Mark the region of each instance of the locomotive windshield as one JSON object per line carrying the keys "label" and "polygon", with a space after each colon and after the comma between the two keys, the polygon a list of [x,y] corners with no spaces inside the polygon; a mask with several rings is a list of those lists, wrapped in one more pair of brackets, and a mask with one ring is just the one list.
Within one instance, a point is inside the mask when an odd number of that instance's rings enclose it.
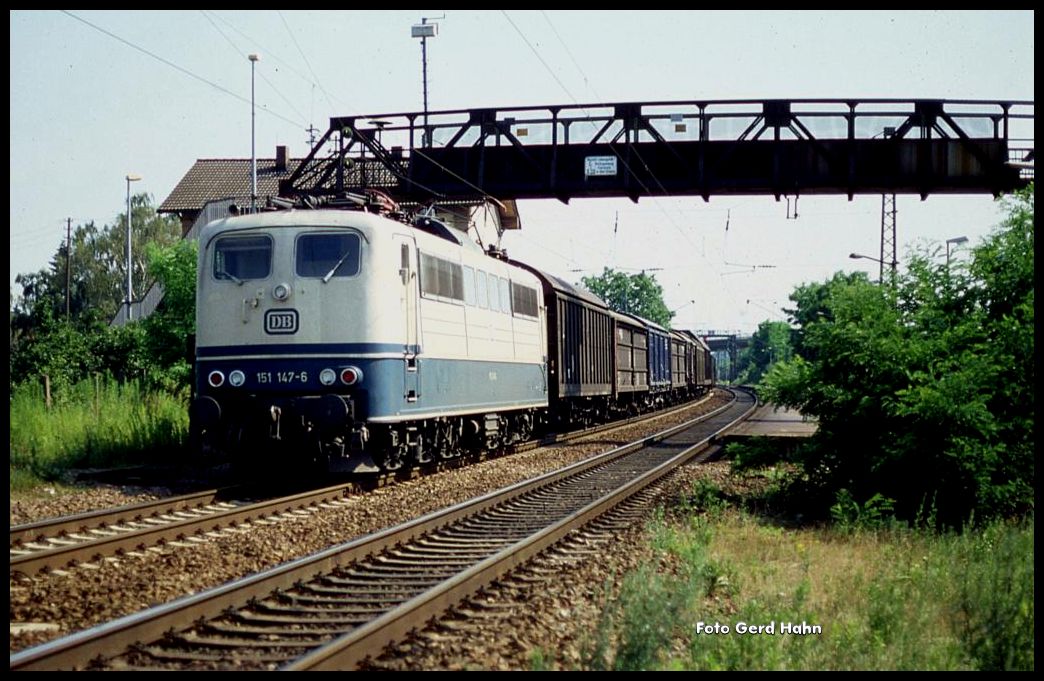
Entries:
{"label": "locomotive windshield", "polygon": [[231,280],[241,284],[244,280],[268,278],[271,269],[272,253],[272,240],[266,236],[235,236],[219,238],[215,244],[214,269],[215,278],[221,280]]}
{"label": "locomotive windshield", "polygon": [[333,277],[346,277],[358,274],[360,265],[360,239],[357,234],[345,232],[341,233],[303,234],[297,239],[296,250],[296,275],[304,277],[319,277],[326,281]]}

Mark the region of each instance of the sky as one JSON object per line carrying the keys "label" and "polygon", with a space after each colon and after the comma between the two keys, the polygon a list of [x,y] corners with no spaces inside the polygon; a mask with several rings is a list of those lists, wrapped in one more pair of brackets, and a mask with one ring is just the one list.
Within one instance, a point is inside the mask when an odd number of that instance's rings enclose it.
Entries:
{"label": "sky", "polygon": [[[257,156],[271,158],[277,145],[288,145],[294,158],[307,154],[310,125],[325,133],[330,117],[422,110],[420,41],[410,37],[410,27],[426,16],[439,24],[439,35],[428,41],[429,109],[712,99],[919,98],[1033,101],[1034,14],[1030,11],[733,12],[555,11],[17,11],[10,11],[11,289],[17,296],[16,274],[45,268],[65,237],[66,222],[110,224],[125,207],[128,173],[143,177],[131,190],[148,192],[160,204],[198,158],[250,158],[251,139],[251,52],[260,54],[255,74]],[[607,266],[656,276],[679,328],[750,332],[763,320],[785,320],[789,294],[801,283],[823,281],[837,271],[865,270],[877,279],[878,263],[848,258],[850,252],[879,255],[881,196],[858,196],[848,197],[801,197],[796,208],[772,197],[657,198],[519,202],[522,231],[506,233],[502,244],[513,257],[574,282]],[[907,248],[965,235],[972,246],[1003,218],[992,196],[898,195],[897,218],[900,268]]]}

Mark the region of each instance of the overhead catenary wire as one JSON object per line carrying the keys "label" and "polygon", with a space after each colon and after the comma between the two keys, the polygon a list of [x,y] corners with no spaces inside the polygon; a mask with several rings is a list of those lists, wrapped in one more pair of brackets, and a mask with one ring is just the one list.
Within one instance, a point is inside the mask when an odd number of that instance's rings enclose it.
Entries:
{"label": "overhead catenary wire", "polygon": [[[314,89],[317,85],[314,79],[303,73],[287,60],[282,58],[267,45],[263,44],[240,29],[216,12],[204,10],[237,33],[260,50],[265,55],[266,59],[271,59],[279,63],[289,71]],[[328,100],[332,98],[336,104],[336,108],[354,113],[352,107],[344,105],[334,94],[326,93]]]}
{"label": "overhead catenary wire", "polygon": [[[67,10],[60,10],[61,12],[82,23],[174,69],[194,79],[204,83],[219,91],[250,105],[250,99],[246,98],[183,67],[140,46]],[[295,121],[274,111],[267,107],[262,106],[261,109],[265,112],[295,126],[305,125],[299,121]]]}
{"label": "overhead catenary wire", "polygon": [[[590,116],[590,112],[582,105],[562,81],[535,47],[504,9],[500,11],[541,63],[572,101]],[[651,197],[655,194],[642,180],[615,148],[611,144],[610,149],[623,166],[626,172],[637,181],[643,191]],[[695,253],[701,251],[685,231],[663,206],[657,206],[671,224],[693,248]],[[637,151],[637,147],[630,147],[660,190],[661,194],[666,197],[670,196],[663,184]],[[711,267],[718,271],[717,265],[706,257],[704,253],[700,252],[700,257]],[[552,29],[558,36],[557,32],[552,24]],[[578,70],[583,72],[577,63]]]}
{"label": "overhead catenary wire", "polygon": [[541,14],[544,18],[574,65],[584,81],[585,86],[594,94],[596,99],[600,101],[602,98],[591,84],[586,74],[569,48],[567,43],[561,37],[550,18],[544,10],[540,10]]}
{"label": "overhead catenary wire", "polygon": [[277,9],[277,13],[301,56],[313,78],[315,83],[326,98],[331,107],[335,109],[335,105],[326,89],[322,85],[319,79],[311,65],[306,55],[298,42],[294,34],[281,11]]}
{"label": "overhead catenary wire", "polygon": [[[305,131],[309,133],[309,139],[307,143],[310,149],[315,143],[315,132],[318,132],[311,121],[315,120],[315,91],[318,86],[316,80],[302,73],[292,64],[279,56],[268,46],[255,39],[215,12],[206,10],[201,10],[208,19],[214,18],[220,21],[245,40],[261,50],[267,59],[272,59],[309,86],[310,90],[310,111],[307,118],[310,122]],[[350,113],[355,113],[351,106],[345,106],[339,98],[324,90],[323,93],[329,103],[337,102],[336,107],[341,110],[346,110]],[[261,74],[263,79],[286,101],[282,94],[271,81]],[[303,114],[291,105],[298,114],[304,118]],[[305,59],[310,68],[310,63]],[[291,38],[295,37],[291,32]]]}
{"label": "overhead catenary wire", "polygon": [[[244,59],[248,59],[248,55],[240,49],[214,21],[206,11],[200,10],[201,13],[221,36],[225,39],[235,52]],[[296,107],[266,75],[261,70],[258,74],[281,99],[301,118],[306,118]]]}

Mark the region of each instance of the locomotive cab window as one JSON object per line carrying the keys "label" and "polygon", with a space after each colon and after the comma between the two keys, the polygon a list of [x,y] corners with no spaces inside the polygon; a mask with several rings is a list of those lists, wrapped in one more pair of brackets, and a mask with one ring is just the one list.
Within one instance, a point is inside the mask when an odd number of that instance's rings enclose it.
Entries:
{"label": "locomotive cab window", "polygon": [[296,245],[296,260],[295,267],[297,276],[306,277],[319,277],[327,280],[332,277],[349,277],[358,274],[360,267],[360,235],[353,233],[341,232],[339,233],[305,234],[298,237]]}
{"label": "locomotive cab window", "polygon": [[272,258],[272,240],[266,236],[232,236],[218,239],[214,247],[214,263],[213,276],[219,280],[227,280],[241,283],[246,280],[267,278],[270,274]]}

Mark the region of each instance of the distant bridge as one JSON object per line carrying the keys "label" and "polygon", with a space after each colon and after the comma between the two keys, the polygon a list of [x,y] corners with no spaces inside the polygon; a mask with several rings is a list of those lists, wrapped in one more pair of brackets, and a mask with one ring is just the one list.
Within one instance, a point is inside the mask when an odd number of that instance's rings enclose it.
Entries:
{"label": "distant bridge", "polygon": [[624,196],[636,201],[641,197],[687,195],[751,195],[860,194],[1003,193],[1025,186],[1033,177],[1033,102],[1011,101],[896,99],[797,99],[789,100],[692,101],[540,106],[330,118],[330,127],[290,178],[280,183],[281,195],[331,196],[371,188],[382,189],[402,202],[495,198],[500,200]]}
{"label": "distant bridge", "polygon": [[738,359],[740,351],[748,347],[752,339],[752,335],[743,335],[737,331],[702,330],[694,332],[706,341],[709,348],[716,358],[716,371],[718,380],[734,381],[738,374]]}

